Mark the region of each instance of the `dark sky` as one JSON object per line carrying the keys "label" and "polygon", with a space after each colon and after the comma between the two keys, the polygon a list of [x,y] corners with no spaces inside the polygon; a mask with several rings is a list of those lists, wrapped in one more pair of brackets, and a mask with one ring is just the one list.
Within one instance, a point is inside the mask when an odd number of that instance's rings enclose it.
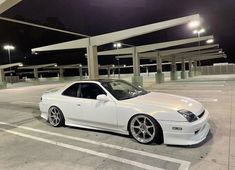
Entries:
{"label": "dark sky", "polygon": [[[203,27],[207,30],[204,35],[214,34],[216,40],[227,53],[229,62],[235,62],[235,51],[234,47],[235,41],[234,31],[235,25],[235,1],[233,0],[142,0],[49,0],[22,0],[24,1],[2,14],[2,16],[36,23],[89,35],[96,35],[147,24],[199,13],[203,19]],[[0,46],[8,42],[16,45],[16,50],[13,54],[13,62],[22,61],[27,64],[36,64],[52,62],[56,62],[60,64],[79,63],[85,64],[85,50],[74,50],[42,53],[36,56],[30,54],[30,48],[81,38],[76,36],[67,35],[62,33],[57,33],[11,23],[4,21],[0,21]],[[192,31],[185,25],[150,34],[122,41],[123,42],[135,45],[154,43],[178,39],[193,37]],[[0,64],[7,63],[8,59],[6,51],[0,50]],[[108,64],[114,62],[113,58],[109,58],[99,57],[99,64]],[[99,48],[100,50],[111,49],[112,45],[110,44]],[[126,60],[122,60],[123,64],[130,63]]]}

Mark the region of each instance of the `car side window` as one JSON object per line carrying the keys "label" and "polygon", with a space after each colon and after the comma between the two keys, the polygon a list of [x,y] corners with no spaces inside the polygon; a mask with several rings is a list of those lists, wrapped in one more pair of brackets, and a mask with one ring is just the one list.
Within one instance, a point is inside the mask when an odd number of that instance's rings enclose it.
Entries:
{"label": "car side window", "polygon": [[82,98],[91,99],[96,99],[97,96],[101,94],[105,94],[106,95],[105,91],[98,85],[94,83],[81,83],[80,96],[78,97]]}
{"label": "car side window", "polygon": [[79,86],[81,86],[77,83],[75,84],[74,84],[67,88],[62,94],[62,95],[72,97],[78,97],[79,95]]}

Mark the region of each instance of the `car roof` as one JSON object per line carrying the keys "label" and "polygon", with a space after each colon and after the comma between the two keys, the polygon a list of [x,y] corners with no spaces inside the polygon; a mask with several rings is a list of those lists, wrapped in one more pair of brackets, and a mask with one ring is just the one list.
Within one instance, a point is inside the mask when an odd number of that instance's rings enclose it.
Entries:
{"label": "car roof", "polygon": [[106,82],[118,81],[122,81],[123,80],[115,79],[87,79],[89,80],[85,80],[77,81],[78,82],[97,82],[101,83]]}

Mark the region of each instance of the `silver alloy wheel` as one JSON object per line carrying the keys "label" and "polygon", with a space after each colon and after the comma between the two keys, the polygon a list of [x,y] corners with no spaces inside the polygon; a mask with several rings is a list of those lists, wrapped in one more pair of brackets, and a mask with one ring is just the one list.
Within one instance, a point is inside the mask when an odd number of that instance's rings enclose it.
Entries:
{"label": "silver alloy wheel", "polygon": [[155,137],[156,132],[155,131],[155,126],[152,120],[146,116],[144,115],[136,115],[131,121],[130,126],[130,130],[132,135],[135,139],[141,143],[148,143],[152,141]]}
{"label": "silver alloy wheel", "polygon": [[61,120],[60,115],[60,110],[56,107],[51,107],[49,110],[48,118],[49,122],[52,126],[58,126],[59,125]]}

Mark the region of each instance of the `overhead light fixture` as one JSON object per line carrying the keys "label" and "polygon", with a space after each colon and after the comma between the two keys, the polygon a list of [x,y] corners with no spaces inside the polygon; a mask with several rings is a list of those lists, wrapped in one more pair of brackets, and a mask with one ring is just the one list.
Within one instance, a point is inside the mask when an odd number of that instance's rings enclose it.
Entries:
{"label": "overhead light fixture", "polygon": [[201,34],[205,32],[206,30],[203,28],[202,28],[199,30],[197,29],[193,31],[193,34]]}
{"label": "overhead light fixture", "polygon": [[189,28],[198,28],[196,27],[200,26],[200,22],[198,21],[192,21],[188,24]]}
{"label": "overhead light fixture", "polygon": [[214,39],[210,39],[205,42],[208,44],[214,43]]}
{"label": "overhead light fixture", "polygon": [[14,50],[16,48],[14,46],[10,45],[5,45],[2,47],[6,50]]}
{"label": "overhead light fixture", "polygon": [[118,48],[122,47],[122,44],[119,42],[116,43],[115,44],[114,42],[113,47]]}
{"label": "overhead light fixture", "polygon": [[17,66],[22,67],[23,67],[23,64],[21,63]]}
{"label": "overhead light fixture", "polygon": [[55,63],[54,67],[58,67],[57,63],[56,65]]}

